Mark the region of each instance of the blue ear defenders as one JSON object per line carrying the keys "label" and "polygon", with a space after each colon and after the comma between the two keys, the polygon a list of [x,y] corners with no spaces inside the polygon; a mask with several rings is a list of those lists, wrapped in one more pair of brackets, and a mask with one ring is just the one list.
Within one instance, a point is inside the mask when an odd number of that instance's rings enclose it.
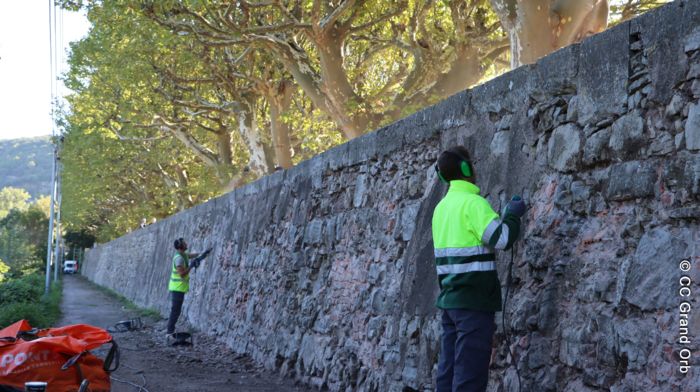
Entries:
{"label": "blue ear defenders", "polygon": [[[462,174],[467,178],[472,177],[473,174],[470,163],[464,157],[459,154],[449,150],[445,150],[444,152],[460,159],[460,169]],[[435,165],[435,171],[437,172],[438,176],[443,183],[450,183],[442,175],[439,170],[437,163]]]}

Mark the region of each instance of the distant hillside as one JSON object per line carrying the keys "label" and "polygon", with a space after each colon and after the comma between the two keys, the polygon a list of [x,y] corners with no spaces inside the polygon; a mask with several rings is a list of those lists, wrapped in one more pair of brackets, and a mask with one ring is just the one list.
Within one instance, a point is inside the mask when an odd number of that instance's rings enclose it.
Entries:
{"label": "distant hillside", "polygon": [[9,186],[25,189],[35,199],[42,195],[49,195],[50,187],[52,164],[53,147],[48,136],[32,138],[5,140],[0,140],[0,189]]}

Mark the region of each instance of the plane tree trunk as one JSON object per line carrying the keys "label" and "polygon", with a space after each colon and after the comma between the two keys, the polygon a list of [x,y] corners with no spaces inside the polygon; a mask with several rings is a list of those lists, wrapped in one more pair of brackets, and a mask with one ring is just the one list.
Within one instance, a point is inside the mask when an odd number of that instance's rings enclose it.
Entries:
{"label": "plane tree trunk", "polygon": [[609,6],[607,0],[490,0],[492,6],[499,18],[504,29],[508,32],[511,46],[511,66],[515,68],[521,65],[533,63],[542,57],[560,48],[582,40],[605,29],[607,25]]}

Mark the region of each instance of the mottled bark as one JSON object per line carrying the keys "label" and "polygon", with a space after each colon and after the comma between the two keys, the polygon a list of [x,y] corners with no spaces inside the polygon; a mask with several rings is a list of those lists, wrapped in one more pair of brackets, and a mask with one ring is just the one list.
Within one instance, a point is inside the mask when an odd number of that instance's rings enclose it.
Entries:
{"label": "mottled bark", "polygon": [[514,68],[520,65],[533,63],[542,57],[560,48],[579,41],[603,30],[607,27],[608,5],[608,0],[530,0],[526,1],[510,0],[490,0],[493,8],[499,17],[502,25],[509,35],[511,46],[511,66]]}
{"label": "mottled bark", "polygon": [[240,111],[238,114],[238,122],[240,134],[249,151],[249,162],[248,166],[252,172],[258,176],[262,176],[270,172],[270,168],[267,155],[265,151],[265,146],[259,131],[256,118],[256,97],[246,97],[245,104],[247,110]]}
{"label": "mottled bark", "polygon": [[268,89],[267,100],[269,104],[269,109],[271,133],[275,159],[278,166],[286,169],[292,167],[292,151],[290,140],[290,129],[288,124],[283,121],[281,117],[290,107],[294,86],[291,81],[281,81],[278,85]]}

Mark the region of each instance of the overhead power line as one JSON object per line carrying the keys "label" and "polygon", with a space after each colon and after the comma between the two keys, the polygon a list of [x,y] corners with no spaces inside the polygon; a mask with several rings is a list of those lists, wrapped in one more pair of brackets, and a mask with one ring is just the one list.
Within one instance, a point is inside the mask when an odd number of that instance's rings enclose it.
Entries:
{"label": "overhead power line", "polygon": [[54,145],[53,163],[51,185],[50,212],[47,245],[45,294],[49,292],[52,259],[53,255],[54,273],[54,279],[57,280],[62,256],[59,251],[61,238],[60,211],[61,190],[60,181],[61,176],[60,153],[62,136],[56,129],[56,116],[59,105],[60,87],[58,80],[60,71],[59,67],[63,62],[61,50],[63,46],[63,10],[57,6],[55,0],[48,0],[49,24],[49,40],[50,84],[51,94],[50,98],[51,132]]}

